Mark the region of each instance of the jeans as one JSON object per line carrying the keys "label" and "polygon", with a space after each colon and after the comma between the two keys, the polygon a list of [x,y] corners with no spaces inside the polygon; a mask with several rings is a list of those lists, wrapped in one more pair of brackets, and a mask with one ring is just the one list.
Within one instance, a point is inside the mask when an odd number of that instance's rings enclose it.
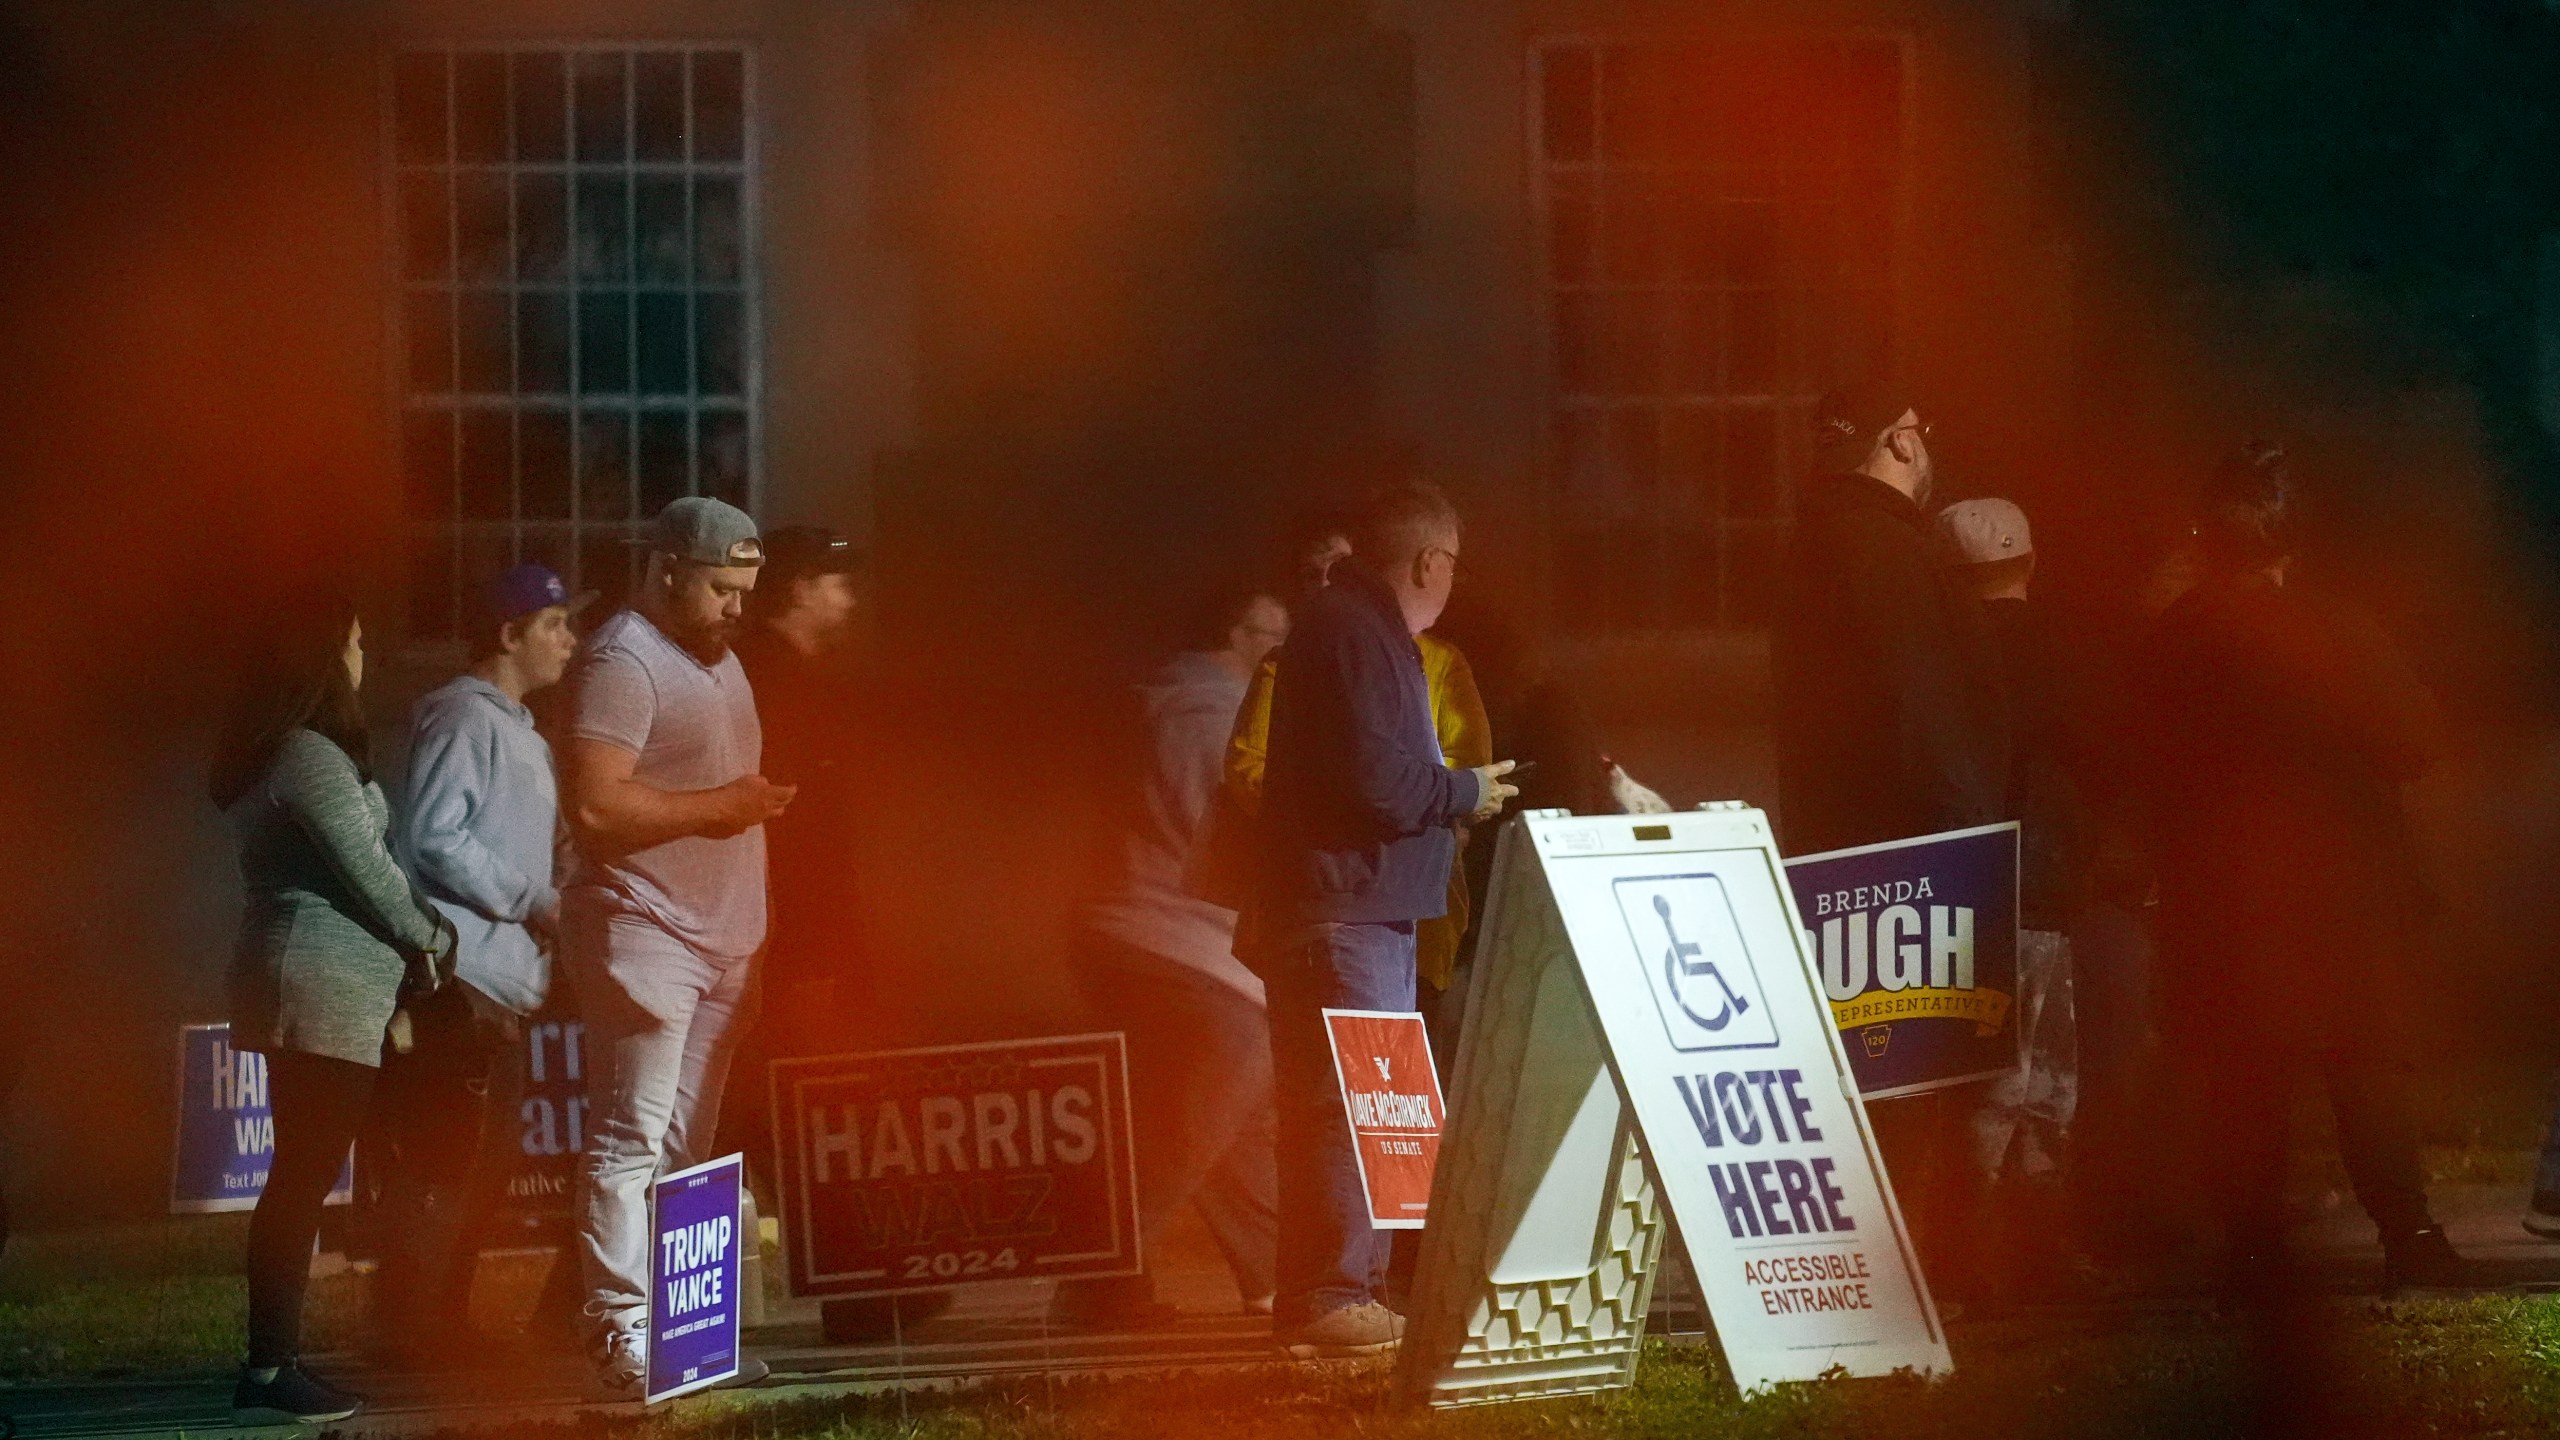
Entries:
{"label": "jeans", "polygon": [[2018,977],[2014,1024],[2020,1060],[2015,1070],[1992,1081],[1981,1105],[1973,1114],[1974,1162],[1985,1179],[1998,1180],[2005,1172],[2043,1181],[2061,1175],[2075,1112],[2078,1084],[2078,1044],[2075,1020],[2073,956],[2068,938],[2058,931],[2018,930]]}
{"label": "jeans", "polygon": [[1332,1312],[1378,1299],[1394,1232],[1374,1229],[1321,1011],[1327,1007],[1412,1013],[1417,995],[1415,928],[1407,924],[1328,924],[1302,944],[1279,949],[1265,972],[1277,1105],[1279,1153],[1291,1158],[1280,1170],[1275,1323],[1283,1327],[1307,1324]]}
{"label": "jeans", "polygon": [[[1190,968],[1103,937],[1086,935],[1080,968],[1086,996],[1104,1027],[1121,1029],[1127,1040],[1134,1111],[1140,1228],[1153,1270],[1163,1226],[1186,1202],[1195,1208],[1218,1245],[1245,1301],[1268,1299],[1275,1289],[1276,1171],[1270,1031],[1266,1010],[1239,990]],[[1086,1282],[1079,1288],[1096,1302],[1150,1300],[1153,1287],[1141,1282]]]}
{"label": "jeans", "polygon": [[581,1260],[588,1293],[584,1312],[598,1333],[645,1330],[650,1263],[650,1185],[655,1178],[707,1160],[729,1067],[741,1033],[755,1018],[757,964],[753,959],[722,962],[703,957],[644,919],[617,912],[572,890],[563,907],[562,946],[584,1014],[588,1095],[587,1148],[578,1197]]}
{"label": "jeans", "polygon": [[374,1313],[387,1338],[456,1340],[468,1335],[468,1303],[482,1235],[519,1144],[517,1121],[523,1083],[520,1040],[495,1002],[464,993],[468,982],[456,981],[412,1007],[415,1043],[408,1054],[388,1053],[376,1093],[377,1127],[387,1168],[380,1205],[381,1269],[376,1281]]}
{"label": "jeans", "polygon": [[277,1050],[268,1054],[275,1142],[269,1175],[251,1220],[247,1243],[248,1311],[248,1364],[253,1367],[281,1366],[298,1358],[312,1252],[326,1198],[344,1168],[350,1147],[367,1114],[376,1081],[374,1067],[297,1051]]}

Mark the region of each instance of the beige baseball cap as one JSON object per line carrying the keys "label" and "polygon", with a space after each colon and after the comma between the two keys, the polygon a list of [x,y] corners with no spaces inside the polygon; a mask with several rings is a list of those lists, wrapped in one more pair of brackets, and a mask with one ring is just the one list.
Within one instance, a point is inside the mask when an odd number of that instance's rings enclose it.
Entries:
{"label": "beige baseball cap", "polygon": [[1982,498],[1954,502],[1938,513],[1938,528],[1965,564],[1990,564],[2033,554],[2033,547],[2028,518],[2016,504],[2001,498]]}

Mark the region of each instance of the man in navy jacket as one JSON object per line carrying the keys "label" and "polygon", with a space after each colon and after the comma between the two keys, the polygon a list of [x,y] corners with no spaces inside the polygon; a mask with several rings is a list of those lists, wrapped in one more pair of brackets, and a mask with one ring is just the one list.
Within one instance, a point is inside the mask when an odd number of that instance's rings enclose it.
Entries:
{"label": "man in navy jacket", "polygon": [[1415,921],[1443,914],[1457,823],[1491,817],[1516,790],[1502,781],[1510,762],[1452,771],[1438,749],[1416,637],[1438,619],[1454,582],[1461,528],[1455,510],[1433,486],[1406,483],[1379,494],[1363,512],[1351,561],[1305,603],[1277,662],[1265,788],[1262,867],[1249,934],[1267,986],[1279,1117],[1280,1191],[1275,1328],[1294,1352],[1307,1357],[1376,1353],[1398,1342],[1403,1321],[1376,1300],[1388,1253],[1386,1232],[1373,1230],[1320,1012],[1326,1008],[1412,1012],[1416,990]]}

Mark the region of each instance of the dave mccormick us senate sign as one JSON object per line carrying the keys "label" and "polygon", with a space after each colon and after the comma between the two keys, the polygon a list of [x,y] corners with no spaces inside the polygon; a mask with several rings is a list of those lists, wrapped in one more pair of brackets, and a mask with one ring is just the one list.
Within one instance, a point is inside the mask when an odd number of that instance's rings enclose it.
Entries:
{"label": "dave mccormick us senate sign", "polygon": [[1124,1041],[1114,1033],[781,1061],[773,1065],[774,1120],[784,1188],[787,1258],[792,1292],[803,1297],[869,1295],[1034,1276],[1054,1278],[1135,1274],[1141,1269]]}

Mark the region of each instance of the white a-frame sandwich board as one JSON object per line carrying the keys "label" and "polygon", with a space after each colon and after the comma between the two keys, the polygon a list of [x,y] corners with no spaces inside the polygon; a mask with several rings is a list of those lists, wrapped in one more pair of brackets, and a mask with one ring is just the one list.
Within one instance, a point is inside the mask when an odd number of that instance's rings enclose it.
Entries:
{"label": "white a-frame sandwich board", "polygon": [[1667,1212],[1678,1220],[1724,1355],[1742,1390],[1819,1377],[1951,1369],[1944,1336],[1879,1157],[1764,815],[1735,803],[1678,815],[1581,817],[1538,811],[1505,828],[1499,840],[1396,1385],[1402,1398],[1444,1406],[1606,1389],[1631,1383]]}

